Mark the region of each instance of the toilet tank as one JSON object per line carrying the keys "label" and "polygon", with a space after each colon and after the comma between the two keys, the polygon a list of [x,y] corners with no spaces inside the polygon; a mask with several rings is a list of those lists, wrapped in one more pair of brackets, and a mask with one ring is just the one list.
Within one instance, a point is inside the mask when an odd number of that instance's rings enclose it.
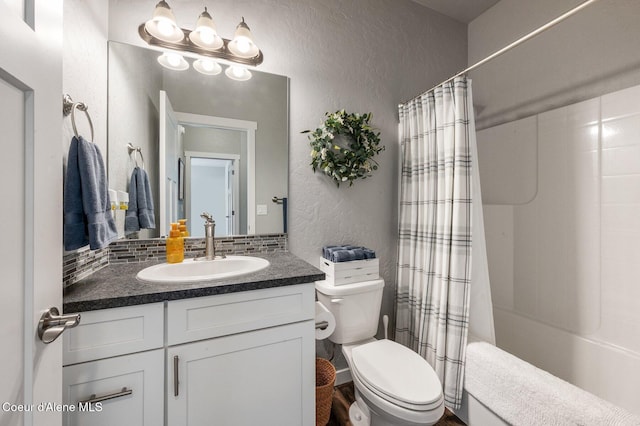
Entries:
{"label": "toilet tank", "polygon": [[333,315],[336,321],[336,328],[329,338],[333,343],[343,344],[353,343],[374,337],[377,332],[382,298],[384,284],[384,280],[367,281],[337,286],[329,284],[325,281],[317,281],[315,285],[318,299]]}

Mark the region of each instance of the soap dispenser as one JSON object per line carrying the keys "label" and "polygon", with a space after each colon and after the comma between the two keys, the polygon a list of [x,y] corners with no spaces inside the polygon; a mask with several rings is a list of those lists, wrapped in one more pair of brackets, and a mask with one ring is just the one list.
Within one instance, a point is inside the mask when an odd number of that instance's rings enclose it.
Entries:
{"label": "soap dispenser", "polygon": [[180,219],[178,220],[179,226],[179,230],[182,237],[189,237],[189,233],[186,226],[187,219]]}
{"label": "soap dispenser", "polygon": [[181,263],[184,259],[184,242],[183,238],[180,234],[179,225],[178,223],[171,223],[171,229],[169,233],[169,236],[166,241],[166,251],[167,263]]}

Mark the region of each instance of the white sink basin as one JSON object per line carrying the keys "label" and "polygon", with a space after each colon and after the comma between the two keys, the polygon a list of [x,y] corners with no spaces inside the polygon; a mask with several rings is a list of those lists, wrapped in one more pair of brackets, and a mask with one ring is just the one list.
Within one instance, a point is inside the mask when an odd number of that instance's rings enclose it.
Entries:
{"label": "white sink basin", "polygon": [[137,279],[144,282],[161,283],[197,282],[238,276],[258,271],[269,266],[269,261],[261,258],[246,256],[228,256],[224,259],[206,260],[199,260],[187,259],[181,263],[173,264],[163,263],[146,268],[137,274]]}

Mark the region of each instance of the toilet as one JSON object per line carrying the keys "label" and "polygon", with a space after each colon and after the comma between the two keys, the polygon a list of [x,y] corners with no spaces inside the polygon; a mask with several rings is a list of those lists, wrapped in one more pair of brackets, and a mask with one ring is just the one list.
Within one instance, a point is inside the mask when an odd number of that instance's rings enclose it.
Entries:
{"label": "toilet", "polygon": [[334,343],[341,344],[343,353],[351,370],[356,396],[356,400],[349,409],[350,421],[355,425],[369,426],[434,425],[444,413],[444,401],[441,384],[435,372],[426,360],[405,346],[387,339],[377,341],[374,337],[377,331],[384,284],[384,280],[374,280],[336,286],[325,281],[317,281],[315,285],[318,299],[336,318],[336,329],[329,338]]}

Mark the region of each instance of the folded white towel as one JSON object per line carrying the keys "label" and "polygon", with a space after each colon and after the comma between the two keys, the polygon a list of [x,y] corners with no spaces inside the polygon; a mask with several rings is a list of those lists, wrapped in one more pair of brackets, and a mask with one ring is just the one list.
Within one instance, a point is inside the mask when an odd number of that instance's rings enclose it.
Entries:
{"label": "folded white towel", "polygon": [[540,369],[490,344],[483,342],[476,342],[468,344],[466,353],[465,386],[468,392],[508,423],[515,426],[552,426],[585,425],[602,426],[606,425],[627,426],[640,426],[640,419],[623,409],[603,400],[596,396]]}

